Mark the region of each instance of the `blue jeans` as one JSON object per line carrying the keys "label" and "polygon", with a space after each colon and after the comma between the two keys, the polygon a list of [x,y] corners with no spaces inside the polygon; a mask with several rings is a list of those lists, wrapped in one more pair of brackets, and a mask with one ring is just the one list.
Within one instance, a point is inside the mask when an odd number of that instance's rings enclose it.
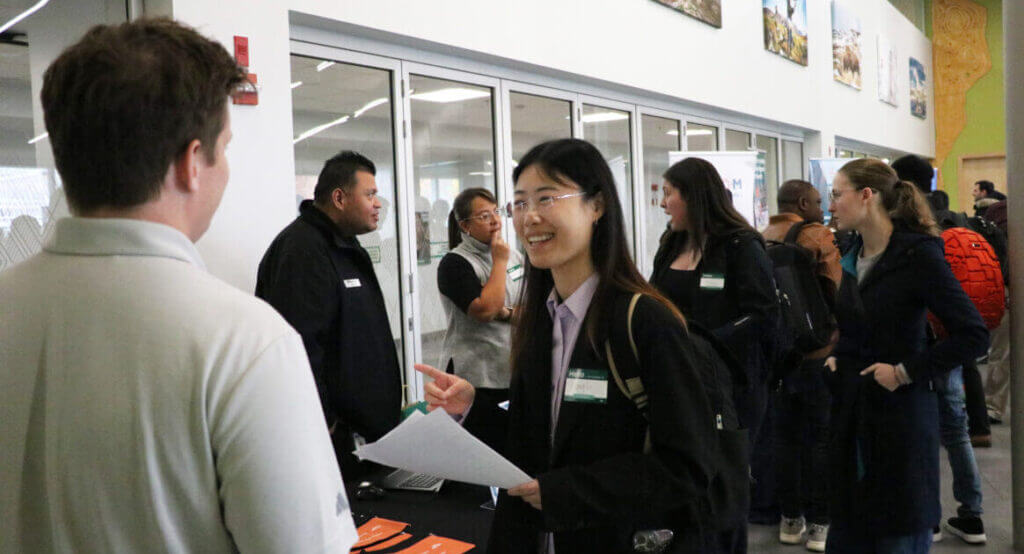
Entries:
{"label": "blue jeans", "polygon": [[959,517],[979,517],[982,513],[982,496],[980,475],[968,433],[968,424],[965,403],[965,394],[961,368],[957,367],[948,373],[948,378],[937,387],[938,397],[940,439],[942,445],[946,448],[953,477],[953,489],[954,497],[960,504],[957,511]]}
{"label": "blue jeans", "polygon": [[910,535],[877,537],[865,535],[862,529],[856,528],[849,528],[839,522],[833,522],[829,530],[826,545],[826,554],[928,554],[932,543],[932,530],[928,529]]}

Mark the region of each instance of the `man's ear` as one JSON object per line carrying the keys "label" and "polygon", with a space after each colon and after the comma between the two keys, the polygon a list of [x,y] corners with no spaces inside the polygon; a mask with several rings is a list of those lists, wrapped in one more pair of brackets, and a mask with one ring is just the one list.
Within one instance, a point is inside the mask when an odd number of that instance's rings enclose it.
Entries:
{"label": "man's ear", "polygon": [[179,191],[193,193],[199,190],[200,185],[199,176],[202,152],[201,142],[197,139],[193,139],[187,146],[183,153],[176,158],[174,162],[175,183]]}
{"label": "man's ear", "polygon": [[336,209],[340,210],[344,210],[346,196],[344,190],[339,187],[332,189],[331,194],[331,198],[332,204]]}

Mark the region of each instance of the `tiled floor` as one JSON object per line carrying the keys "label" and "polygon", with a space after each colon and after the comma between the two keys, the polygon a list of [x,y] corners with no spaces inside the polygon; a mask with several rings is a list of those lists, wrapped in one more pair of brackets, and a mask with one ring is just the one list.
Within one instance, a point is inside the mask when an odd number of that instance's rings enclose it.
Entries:
{"label": "tiled floor", "polygon": [[[1010,437],[1009,424],[992,426],[993,447],[976,449],[975,453],[982,475],[985,516],[983,516],[988,542],[984,548],[967,545],[957,538],[947,534],[941,542],[935,544],[932,551],[936,553],[961,552],[980,552],[1003,554],[1012,552],[1011,470]],[[801,546],[783,546],[777,541],[778,526],[767,526],[751,525],[749,532],[749,553],[760,553],[796,554],[807,551]],[[952,495],[951,474],[943,449],[941,469],[943,513],[945,519],[955,515],[956,503]]]}

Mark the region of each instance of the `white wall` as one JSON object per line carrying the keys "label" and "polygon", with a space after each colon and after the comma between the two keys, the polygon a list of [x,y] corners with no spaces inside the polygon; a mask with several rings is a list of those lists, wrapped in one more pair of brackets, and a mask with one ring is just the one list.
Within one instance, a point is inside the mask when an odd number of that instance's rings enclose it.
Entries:
{"label": "white wall", "polygon": [[[829,156],[836,136],[881,147],[931,156],[934,152],[934,95],[930,93],[928,119],[922,120],[910,116],[907,57],[913,56],[925,65],[931,90],[931,43],[886,0],[857,0],[851,3],[862,17],[863,86],[860,92],[832,80],[830,1],[808,0],[809,66],[803,67],[764,50],[761,2],[723,0],[723,29],[716,29],[649,0],[440,0],[425,3],[405,0],[260,0],[172,0],[173,15],[230,46],[233,34],[249,36],[253,70],[260,76],[260,106],[232,109],[235,138],[228,152],[233,174],[224,202],[200,248],[213,273],[242,288],[252,290],[257,263],[270,239],[294,216],[289,75],[289,10],[379,31],[385,36],[402,36],[548,68],[568,74],[624,85],[809,130],[805,151],[809,157]],[[894,108],[877,100],[877,36],[885,32],[899,53],[899,107]]]}

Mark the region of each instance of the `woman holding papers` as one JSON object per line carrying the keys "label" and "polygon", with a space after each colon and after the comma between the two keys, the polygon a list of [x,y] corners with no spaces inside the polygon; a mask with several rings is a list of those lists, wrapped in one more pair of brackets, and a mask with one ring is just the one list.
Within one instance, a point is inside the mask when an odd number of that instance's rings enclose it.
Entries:
{"label": "woman holding papers", "polygon": [[[476,388],[478,400],[495,404],[507,400],[510,375],[509,360],[512,310],[524,272],[521,255],[510,248],[502,238],[502,214],[491,191],[481,188],[470,188],[462,191],[455,199],[449,218],[449,253],[443,257],[438,267],[437,280],[448,322],[440,367],[467,380]],[[492,446],[500,443],[505,437],[502,429],[482,430],[480,438]]]}
{"label": "woman holding papers", "polygon": [[[465,425],[472,430],[479,422],[504,416],[508,431],[505,457],[536,479],[501,493],[487,551],[494,553],[620,553],[634,551],[634,537],[647,531],[669,529],[675,534],[668,552],[704,552],[708,486],[714,472],[709,452],[716,439],[715,421],[694,360],[682,315],[641,277],[630,258],[624,233],[624,219],[611,172],[597,148],[576,138],[541,143],[525,155],[514,172],[515,192],[508,209],[528,258],[521,302],[513,323],[511,401],[507,414],[488,403],[474,402],[474,388],[465,380],[421,364],[417,369],[436,379],[424,388],[432,408],[441,407],[455,416],[469,412]],[[632,366],[646,390],[647,403],[643,412],[619,388],[614,379]],[[627,307],[637,292],[640,296],[629,319]],[[609,359],[617,361],[618,373],[612,373]]]}

